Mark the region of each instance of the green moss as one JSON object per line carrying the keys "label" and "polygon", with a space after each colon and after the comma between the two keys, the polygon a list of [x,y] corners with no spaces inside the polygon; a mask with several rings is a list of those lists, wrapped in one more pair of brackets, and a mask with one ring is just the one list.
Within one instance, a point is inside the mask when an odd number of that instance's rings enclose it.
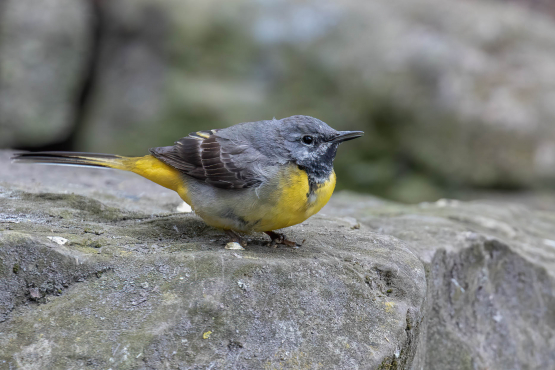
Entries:
{"label": "green moss", "polygon": [[105,232],[101,230],[97,230],[90,228],[84,228],[83,232],[86,233],[92,233],[90,234],[100,235],[104,233]]}
{"label": "green moss", "polygon": [[88,247],[95,248],[101,248],[102,246],[102,245],[99,241],[95,240],[90,240],[87,244]]}
{"label": "green moss", "polygon": [[13,273],[18,274],[18,273],[20,269],[20,265],[18,263],[14,264],[14,265],[12,269]]}
{"label": "green moss", "polygon": [[382,362],[378,368],[378,370],[396,370],[400,367],[398,367],[398,363],[396,359],[392,359],[388,357],[383,361]]}

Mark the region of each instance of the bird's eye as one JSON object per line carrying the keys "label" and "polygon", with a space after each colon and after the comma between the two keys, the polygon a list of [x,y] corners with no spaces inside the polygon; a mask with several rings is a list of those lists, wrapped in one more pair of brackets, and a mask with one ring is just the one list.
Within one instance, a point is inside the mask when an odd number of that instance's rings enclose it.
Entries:
{"label": "bird's eye", "polygon": [[308,135],[302,137],[302,142],[307,145],[311,145],[313,143],[314,139],[312,136]]}

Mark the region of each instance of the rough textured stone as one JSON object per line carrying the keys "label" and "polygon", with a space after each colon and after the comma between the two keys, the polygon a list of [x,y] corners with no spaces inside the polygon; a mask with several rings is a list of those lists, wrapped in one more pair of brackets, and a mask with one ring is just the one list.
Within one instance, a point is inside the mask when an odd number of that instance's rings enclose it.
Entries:
{"label": "rough textured stone", "polygon": [[[500,201],[461,202],[448,200],[407,206],[347,193],[336,194],[322,212],[302,224],[285,230],[290,237],[306,241],[300,249],[268,248],[263,235],[253,235],[245,251],[225,250],[226,238],[193,215],[175,212],[181,200],[173,193],[132,174],[106,170],[7,164],[7,153],[0,153],[0,310],[0,363],[13,368],[186,368],[295,369],[299,368],[422,369],[545,369],[555,367],[555,213]],[[68,239],[62,246],[49,239],[49,235]]]}
{"label": "rough textured stone", "polygon": [[428,284],[425,319],[422,325],[417,353],[412,369],[520,369],[553,368],[555,364],[555,212],[531,209],[522,205],[491,201],[469,202],[446,200],[414,206],[402,206],[368,200],[364,201],[357,195],[343,194],[333,200],[334,215],[354,217],[375,232],[394,236],[408,243],[426,266]]}

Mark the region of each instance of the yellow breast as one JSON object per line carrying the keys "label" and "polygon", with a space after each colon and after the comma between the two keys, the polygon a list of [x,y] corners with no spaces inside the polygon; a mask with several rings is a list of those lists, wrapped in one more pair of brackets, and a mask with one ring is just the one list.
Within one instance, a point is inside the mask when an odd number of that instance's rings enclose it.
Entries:
{"label": "yellow breast", "polygon": [[315,186],[311,194],[307,173],[296,166],[291,166],[280,179],[278,189],[278,195],[271,209],[262,218],[253,231],[269,231],[283,228],[298,224],[304,221],[319,211],[329,200],[334,190],[336,182],[336,176],[334,171],[326,182]]}

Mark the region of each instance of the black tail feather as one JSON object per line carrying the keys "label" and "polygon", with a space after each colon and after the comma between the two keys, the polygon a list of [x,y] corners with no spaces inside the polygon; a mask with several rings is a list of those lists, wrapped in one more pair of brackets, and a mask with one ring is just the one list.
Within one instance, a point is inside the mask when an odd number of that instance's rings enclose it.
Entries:
{"label": "black tail feather", "polygon": [[99,167],[105,167],[112,168],[114,160],[120,159],[122,157],[116,155],[95,153],[75,152],[24,152],[14,154],[10,159],[15,163],[31,163],[48,164],[73,165]]}

